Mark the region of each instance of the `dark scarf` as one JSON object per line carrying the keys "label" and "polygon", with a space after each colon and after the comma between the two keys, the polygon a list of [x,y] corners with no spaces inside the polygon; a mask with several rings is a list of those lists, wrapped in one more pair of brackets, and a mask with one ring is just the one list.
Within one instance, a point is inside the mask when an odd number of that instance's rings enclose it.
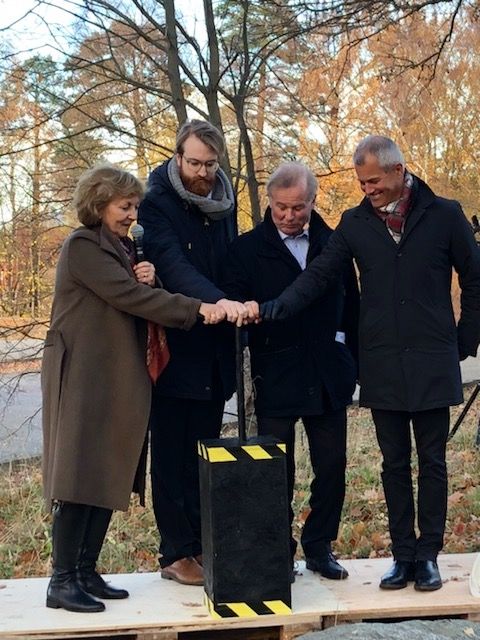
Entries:
{"label": "dark scarf", "polygon": [[407,215],[410,209],[413,183],[413,176],[407,171],[405,171],[404,178],[404,183],[401,195],[398,200],[388,204],[380,209],[374,208],[376,215],[385,222],[387,227],[390,231],[395,240],[399,240],[403,234]]}
{"label": "dark scarf", "polygon": [[167,168],[168,176],[171,183],[175,190],[182,199],[198,207],[206,217],[213,221],[224,219],[233,212],[235,204],[235,199],[232,187],[226,175],[220,167],[217,171],[215,183],[213,187],[211,197],[207,197],[195,194],[185,189],[181,179],[178,166],[175,157],[168,162]]}

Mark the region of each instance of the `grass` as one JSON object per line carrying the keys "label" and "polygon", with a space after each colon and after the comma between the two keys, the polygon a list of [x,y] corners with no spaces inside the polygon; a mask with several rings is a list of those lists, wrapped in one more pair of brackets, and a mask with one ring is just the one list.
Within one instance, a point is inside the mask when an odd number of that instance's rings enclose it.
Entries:
{"label": "grass", "polygon": [[[381,460],[369,411],[354,406],[349,408],[347,490],[342,520],[335,551],[340,557],[378,557],[390,555],[386,506],[380,479]],[[50,570],[51,541],[50,536],[50,517],[43,509],[40,460],[7,464],[0,468],[0,578],[35,576],[46,576]],[[480,411],[478,400],[470,410],[455,437],[449,442],[447,455],[449,471],[449,507],[444,551],[450,553],[480,551],[480,452],[474,445]],[[149,495],[146,509],[140,507],[137,501],[133,500],[128,511],[115,513],[105,542],[100,561],[102,571],[108,573],[158,570],[158,537]],[[296,515],[294,525],[295,533],[298,538],[308,512],[310,469],[303,429],[299,427],[296,446],[297,478],[294,508]],[[452,425],[462,408],[452,408]],[[468,398],[472,390],[467,388],[464,395]]]}

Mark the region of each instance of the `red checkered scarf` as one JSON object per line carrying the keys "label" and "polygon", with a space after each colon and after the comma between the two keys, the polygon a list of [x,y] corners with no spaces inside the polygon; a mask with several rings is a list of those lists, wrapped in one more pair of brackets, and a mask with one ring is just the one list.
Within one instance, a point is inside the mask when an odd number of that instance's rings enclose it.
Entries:
{"label": "red checkered scarf", "polygon": [[410,207],[413,182],[413,176],[407,171],[405,171],[404,178],[404,183],[401,195],[398,200],[388,204],[381,209],[374,208],[376,214],[385,222],[387,227],[390,231],[395,239],[399,239],[403,233],[406,220]]}

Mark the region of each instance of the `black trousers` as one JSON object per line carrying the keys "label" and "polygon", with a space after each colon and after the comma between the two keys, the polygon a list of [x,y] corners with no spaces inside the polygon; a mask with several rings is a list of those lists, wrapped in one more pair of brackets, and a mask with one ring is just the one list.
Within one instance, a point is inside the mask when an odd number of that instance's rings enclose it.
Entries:
{"label": "black trousers", "polygon": [[197,441],[204,438],[218,438],[221,430],[224,405],[223,391],[221,387],[214,390],[212,400],[204,401],[178,398],[160,397],[154,394],[150,421],[151,437],[151,468],[152,498],[155,517],[160,535],[160,564],[163,568],[181,558],[201,554],[201,533]]}
{"label": "black trousers", "polygon": [[[443,545],[443,539],[447,509],[447,491],[446,442],[449,430],[449,407],[413,413],[372,409],[372,415],[375,425],[378,442],[383,456],[383,466],[382,479],[387,505],[393,557],[397,560],[405,561],[418,560],[435,560]],[[415,438],[418,460],[418,539],[415,530],[415,513],[411,466],[411,424]]]}
{"label": "black trousers", "polygon": [[[331,540],[336,540],[345,493],[346,441],[346,409],[316,416],[306,416],[302,418],[308,440],[313,477],[310,487],[310,504],[311,510],[305,522],[301,538],[302,547],[307,558],[322,558],[329,552]],[[287,444],[287,479],[290,505],[292,504],[295,479],[295,464],[294,453],[296,417],[276,418],[257,417],[259,435],[273,435]],[[293,559],[297,544],[291,533],[291,553]],[[293,520],[293,510],[290,506],[290,527]]]}

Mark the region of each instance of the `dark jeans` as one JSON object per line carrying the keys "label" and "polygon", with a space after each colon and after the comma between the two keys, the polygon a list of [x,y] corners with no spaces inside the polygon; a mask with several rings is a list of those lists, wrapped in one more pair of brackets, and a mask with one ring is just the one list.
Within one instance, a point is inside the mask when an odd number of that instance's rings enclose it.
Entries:
{"label": "dark jeans", "polygon": [[[449,407],[425,411],[415,412],[388,411],[372,409],[372,416],[375,424],[378,442],[383,456],[383,467],[382,478],[388,512],[390,533],[392,541],[392,552],[395,559],[403,561],[422,560],[435,560],[442,547],[447,508],[447,471],[445,458],[446,450],[446,441],[449,429]],[[411,467],[411,436],[410,423],[413,427],[418,459],[418,527],[420,534],[417,540],[415,530],[415,514]]]}
{"label": "dark jeans", "polygon": [[201,534],[199,488],[197,440],[207,438],[218,438],[221,429],[224,404],[223,391],[217,389],[212,400],[207,401],[161,397],[154,394],[150,421],[151,435],[151,475],[153,508],[160,536],[160,564],[163,568],[181,558],[201,554]]}
{"label": "dark jeans", "polygon": [[[310,500],[311,511],[305,522],[301,538],[301,542],[306,558],[323,558],[330,549],[330,541],[336,540],[345,493],[346,439],[346,409],[316,416],[306,416],[302,418],[309,444],[310,458],[313,471],[313,479],[310,486],[311,495]],[[278,418],[257,417],[259,435],[273,435],[287,444],[287,479],[290,505],[293,498],[295,474],[294,446],[296,417]],[[297,544],[291,534],[291,547],[292,559],[295,554]],[[293,510],[290,506],[290,524],[293,520]]]}

